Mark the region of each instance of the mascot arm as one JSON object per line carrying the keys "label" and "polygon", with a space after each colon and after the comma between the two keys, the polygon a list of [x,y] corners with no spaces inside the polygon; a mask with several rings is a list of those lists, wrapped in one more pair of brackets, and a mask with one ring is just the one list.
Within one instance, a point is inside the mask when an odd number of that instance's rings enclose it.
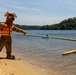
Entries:
{"label": "mascot arm", "polygon": [[24,35],[28,33],[22,29],[18,28],[15,26],[13,27],[13,31],[20,32],[24,34]]}

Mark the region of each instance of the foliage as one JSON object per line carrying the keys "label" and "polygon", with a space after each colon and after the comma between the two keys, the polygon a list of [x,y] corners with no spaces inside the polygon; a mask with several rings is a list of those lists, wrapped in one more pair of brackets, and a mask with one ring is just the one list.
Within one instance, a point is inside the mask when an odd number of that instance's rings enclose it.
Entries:
{"label": "foliage", "polygon": [[15,24],[15,26],[17,26],[19,28],[27,30],[39,30],[40,26],[31,26],[23,25]]}
{"label": "foliage", "polygon": [[38,26],[34,26],[22,25],[15,24],[17,27],[28,30],[75,30],[76,28],[76,18],[74,16],[73,18],[69,18],[64,20],[57,24],[49,25]]}
{"label": "foliage", "polygon": [[61,23],[50,25],[46,25],[41,27],[40,29],[44,29],[57,30],[72,30],[76,29],[76,18],[74,16],[73,18],[69,18],[60,22]]}

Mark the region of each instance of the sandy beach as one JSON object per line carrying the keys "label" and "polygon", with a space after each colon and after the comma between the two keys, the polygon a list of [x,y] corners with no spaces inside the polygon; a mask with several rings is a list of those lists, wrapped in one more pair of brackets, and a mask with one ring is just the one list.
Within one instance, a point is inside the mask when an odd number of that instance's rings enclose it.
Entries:
{"label": "sandy beach", "polygon": [[6,54],[3,52],[1,52],[0,55],[0,75],[46,75],[46,74],[32,66],[32,65],[28,63],[23,61],[24,60],[18,59],[15,60],[5,59]]}

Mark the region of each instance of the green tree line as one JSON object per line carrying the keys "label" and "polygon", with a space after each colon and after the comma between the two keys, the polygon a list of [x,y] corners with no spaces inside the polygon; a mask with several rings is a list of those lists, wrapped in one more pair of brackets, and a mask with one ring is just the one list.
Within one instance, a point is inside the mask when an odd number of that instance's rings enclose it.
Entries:
{"label": "green tree line", "polygon": [[74,16],[73,18],[69,18],[64,20],[57,24],[49,25],[45,25],[40,27],[40,29],[44,30],[42,29],[49,30],[76,30],[76,18]]}
{"label": "green tree line", "polygon": [[31,25],[33,26],[29,25],[31,26],[26,25],[22,25],[16,24],[14,25],[16,26],[23,29],[28,30],[76,30],[76,17],[72,17],[74,18],[69,18],[64,20],[59,23],[50,25],[43,25],[41,26],[37,25],[38,26]]}
{"label": "green tree line", "polygon": [[27,30],[39,30],[40,28],[40,26],[33,26],[23,25],[15,24],[16,27]]}

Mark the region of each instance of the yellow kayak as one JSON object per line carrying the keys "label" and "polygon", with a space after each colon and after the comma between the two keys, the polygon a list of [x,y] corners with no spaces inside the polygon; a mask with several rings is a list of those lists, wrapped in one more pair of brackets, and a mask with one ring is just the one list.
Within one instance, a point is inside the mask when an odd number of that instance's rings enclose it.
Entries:
{"label": "yellow kayak", "polygon": [[66,54],[76,53],[76,50],[72,50],[64,52],[63,53],[62,55],[68,55]]}

